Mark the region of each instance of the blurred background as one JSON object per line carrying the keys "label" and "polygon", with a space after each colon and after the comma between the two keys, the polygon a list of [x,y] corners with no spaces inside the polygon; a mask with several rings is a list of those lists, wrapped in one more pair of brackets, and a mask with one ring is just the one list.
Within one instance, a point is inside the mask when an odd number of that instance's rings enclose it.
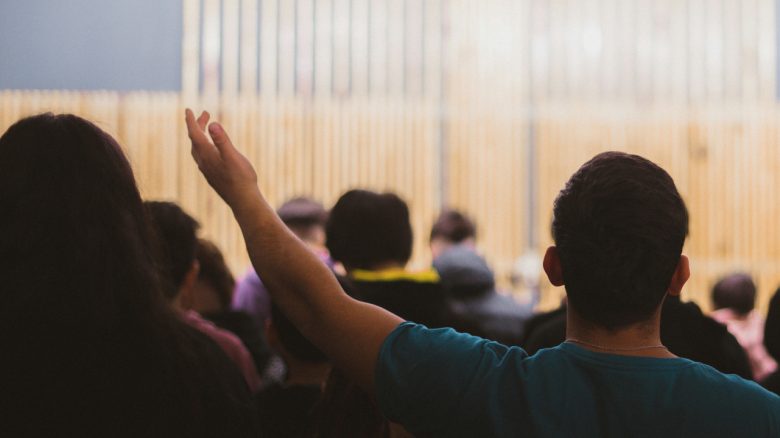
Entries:
{"label": "blurred background", "polygon": [[542,308],[556,307],[563,293],[539,277],[539,258],[551,241],[549,227],[554,196],[575,169],[597,152],[613,149],[638,153],[654,160],[672,174],[691,211],[691,233],[685,249],[692,261],[692,277],[684,296],[709,309],[709,289],[720,276],[738,269],[753,274],[759,289],[758,307],[763,309],[780,281],[780,107],[778,103],[778,10],[776,0],[117,0],[5,0],[0,3],[0,133],[22,116],[45,111],[72,112],[93,120],[118,138],[130,157],[145,198],[174,199],[202,222],[204,235],[220,244],[237,276],[249,265],[240,234],[227,207],[208,189],[191,159],[183,121],[183,108],[209,109],[258,168],[261,187],[274,206],[295,195],[310,195],[330,206],[346,188],[361,187],[395,191],[410,203],[416,235],[412,268],[424,268],[431,262],[426,237],[442,206],[466,211],[478,224],[478,245],[493,267],[501,285],[521,296],[539,279]]}

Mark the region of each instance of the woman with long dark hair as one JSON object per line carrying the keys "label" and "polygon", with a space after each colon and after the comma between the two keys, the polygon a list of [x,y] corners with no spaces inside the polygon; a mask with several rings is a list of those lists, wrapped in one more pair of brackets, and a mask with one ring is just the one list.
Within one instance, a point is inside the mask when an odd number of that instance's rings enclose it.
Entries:
{"label": "woman with long dark hair", "polygon": [[163,301],[147,220],[130,165],[115,140],[92,123],[73,115],[42,114],[17,121],[0,139],[0,371],[0,426],[11,435],[92,436],[238,436],[255,434],[255,418],[248,392],[241,378],[214,344],[179,321]]}

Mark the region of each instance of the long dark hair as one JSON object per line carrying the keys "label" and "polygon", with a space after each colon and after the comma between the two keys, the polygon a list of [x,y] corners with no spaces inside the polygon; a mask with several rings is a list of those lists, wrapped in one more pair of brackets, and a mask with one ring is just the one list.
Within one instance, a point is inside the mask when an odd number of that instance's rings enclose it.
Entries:
{"label": "long dark hair", "polygon": [[[149,225],[129,162],[114,139],[92,123],[73,115],[55,115],[48,113],[19,120],[0,137],[0,231],[0,367],[12,371],[0,378],[0,408],[4,413],[19,412],[15,424],[42,432],[65,434],[67,427],[94,429],[104,435],[131,434],[200,435],[208,433],[204,418],[228,383],[213,375],[209,355],[201,355],[200,338],[180,321],[162,298]],[[25,415],[34,415],[38,421],[25,421]]]}

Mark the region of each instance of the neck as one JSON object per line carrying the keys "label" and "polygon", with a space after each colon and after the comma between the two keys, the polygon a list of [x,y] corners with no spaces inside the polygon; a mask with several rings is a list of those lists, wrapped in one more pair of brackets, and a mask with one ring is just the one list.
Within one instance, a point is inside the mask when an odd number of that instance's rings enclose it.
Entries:
{"label": "neck", "polygon": [[288,374],[284,384],[289,385],[323,385],[327,378],[331,369],[331,365],[327,362],[315,364],[306,363],[306,364],[288,362]]}
{"label": "neck", "polygon": [[566,337],[568,341],[595,352],[631,356],[666,358],[677,357],[663,347],[660,336],[660,306],[652,318],[647,321],[635,324],[615,330],[610,330],[592,323],[580,317],[570,304],[567,309],[567,330]]}

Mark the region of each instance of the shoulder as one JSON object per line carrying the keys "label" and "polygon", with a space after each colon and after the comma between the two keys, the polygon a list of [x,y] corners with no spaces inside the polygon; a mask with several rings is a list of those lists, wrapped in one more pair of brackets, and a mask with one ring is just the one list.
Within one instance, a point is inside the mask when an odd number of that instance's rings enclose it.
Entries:
{"label": "shoulder", "polygon": [[703,401],[710,403],[722,403],[728,406],[730,410],[742,412],[748,415],[760,414],[764,412],[771,415],[775,422],[776,427],[780,427],[780,397],[762,387],[755,382],[733,374],[724,374],[708,365],[700,363],[695,363],[690,367],[686,368],[685,374],[681,377],[701,395]]}

